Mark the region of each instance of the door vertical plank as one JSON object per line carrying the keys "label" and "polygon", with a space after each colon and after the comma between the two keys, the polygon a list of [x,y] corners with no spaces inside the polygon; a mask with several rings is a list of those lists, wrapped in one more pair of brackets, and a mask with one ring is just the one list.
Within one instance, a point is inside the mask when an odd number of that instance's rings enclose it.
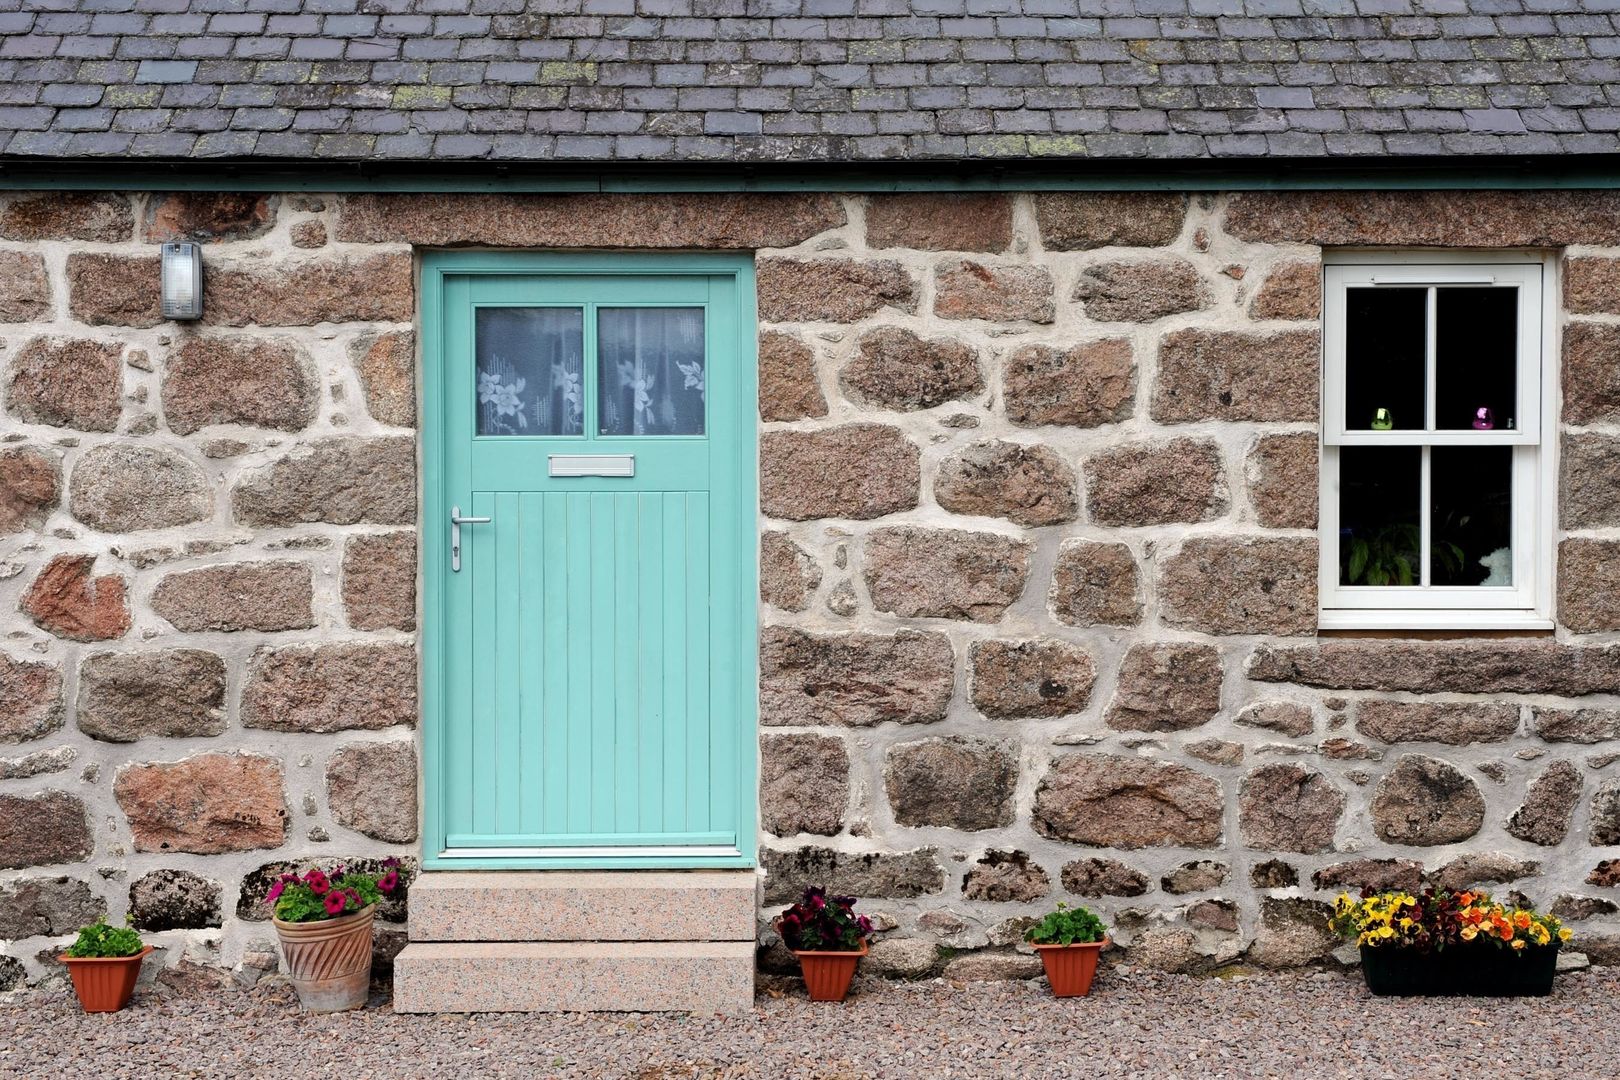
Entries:
{"label": "door vertical plank", "polygon": [[665,598],[662,635],[667,644],[663,701],[665,716],[665,751],[662,764],[664,780],[664,822],[670,832],[688,831],[687,800],[687,672],[690,665],[690,649],[687,630],[687,602],[688,578],[686,528],[686,494],[679,492],[663,493],[664,523],[663,575]]}
{"label": "door vertical plank", "polygon": [[707,492],[689,492],[687,498],[687,627],[688,670],[687,675],[688,774],[691,786],[688,799],[688,826],[695,831],[708,831],[711,825],[708,807],[710,786],[713,781],[711,762],[710,625],[710,500]]}
{"label": "door vertical plank", "polygon": [[536,832],[559,834],[568,830],[568,780],[570,772],[570,719],[569,688],[573,681],[569,656],[568,590],[569,586],[568,494],[550,492],[543,494],[544,548],[541,571],[544,577],[542,650],[545,679],[543,686],[543,811]]}
{"label": "door vertical plank", "polygon": [[639,500],[634,493],[617,493],[612,496],[615,509],[613,544],[615,570],[614,625],[614,744],[613,767],[607,778],[614,790],[614,830],[634,834],[639,811],[640,679],[638,638],[639,628],[640,559],[637,546],[639,535]]}
{"label": "door vertical plank", "polygon": [[493,724],[493,767],[489,780],[494,789],[495,830],[504,834],[520,831],[519,779],[521,756],[521,693],[525,673],[521,654],[522,600],[527,572],[520,555],[523,526],[517,493],[498,492],[493,499],[493,523],[472,527],[491,530],[495,542],[495,668]]}
{"label": "door vertical plank", "polygon": [[587,833],[591,827],[591,793],[590,776],[592,745],[592,683],[594,674],[589,666],[593,616],[592,591],[591,497],[585,493],[567,495],[567,605],[568,649],[566,659],[568,670],[568,756],[567,833]]}
{"label": "door vertical plank", "polygon": [[548,758],[545,745],[545,688],[552,675],[546,662],[544,637],[545,601],[545,541],[551,530],[545,511],[545,496],[539,493],[524,493],[517,497],[519,506],[519,559],[522,566],[517,667],[519,690],[517,766],[518,831],[532,835],[540,830],[546,788],[544,772]]}
{"label": "door vertical plank", "polygon": [[663,565],[664,518],[662,497],[658,492],[637,495],[639,510],[638,559],[642,610],[636,626],[640,658],[640,720],[639,773],[641,781],[639,816],[635,830],[646,835],[666,831],[663,802],[664,712],[664,596],[668,581]]}
{"label": "door vertical plank", "polygon": [[614,556],[616,495],[605,491],[590,494],[591,594],[590,656],[591,660],[591,744],[589,775],[590,833],[608,834],[614,830],[614,710],[615,680],[614,623],[616,585]]}
{"label": "door vertical plank", "polygon": [[[496,832],[495,722],[497,673],[495,640],[499,632],[495,617],[499,574],[498,555],[494,541],[500,525],[496,521],[484,526],[462,526],[463,554],[470,553],[470,563],[464,562],[463,573],[471,572],[475,614],[472,657],[473,681],[471,698],[473,831],[481,835]],[[470,516],[493,516],[494,498],[488,493],[473,493]]]}

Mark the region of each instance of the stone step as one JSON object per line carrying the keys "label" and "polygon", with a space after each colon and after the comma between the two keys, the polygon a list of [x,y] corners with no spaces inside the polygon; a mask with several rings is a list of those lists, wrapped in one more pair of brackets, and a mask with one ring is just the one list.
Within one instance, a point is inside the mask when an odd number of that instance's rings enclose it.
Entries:
{"label": "stone step", "polygon": [[399,1013],[589,1011],[684,1011],[737,1014],[752,1008],[755,960],[753,942],[412,942],[395,958],[392,1008]]}
{"label": "stone step", "polygon": [[409,898],[409,937],[412,942],[644,942],[755,941],[758,874],[752,870],[696,870],[688,871],[435,871],[423,873],[412,883]]}

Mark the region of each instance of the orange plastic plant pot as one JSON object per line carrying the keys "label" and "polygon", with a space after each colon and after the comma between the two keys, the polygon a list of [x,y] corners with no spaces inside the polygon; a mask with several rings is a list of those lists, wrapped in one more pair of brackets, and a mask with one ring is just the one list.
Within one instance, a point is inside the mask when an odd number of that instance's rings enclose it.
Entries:
{"label": "orange plastic plant pot", "polygon": [[1047,945],[1037,944],[1033,946],[1041,957],[1054,997],[1088,996],[1091,988],[1101,951],[1109,942],[1108,938],[1098,942],[1063,945]]}
{"label": "orange plastic plant pot", "polygon": [[868,953],[868,945],[864,940],[859,951],[840,952],[794,951],[801,964],[801,970],[811,1001],[843,1001],[846,996],[859,960]]}
{"label": "orange plastic plant pot", "polygon": [[59,958],[67,967],[82,1009],[85,1013],[102,1013],[119,1011],[129,1002],[139,976],[143,959],[154,950],[149,944],[138,953],[125,957],[91,958],[77,958],[62,954]]}

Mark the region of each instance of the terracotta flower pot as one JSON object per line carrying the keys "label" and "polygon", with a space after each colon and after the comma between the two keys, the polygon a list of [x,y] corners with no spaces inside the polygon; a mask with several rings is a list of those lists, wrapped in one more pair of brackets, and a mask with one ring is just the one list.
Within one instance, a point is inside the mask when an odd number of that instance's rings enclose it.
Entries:
{"label": "terracotta flower pot", "polygon": [[814,1001],[844,1001],[859,961],[868,951],[868,943],[863,941],[858,951],[794,951],[794,955],[799,959],[802,973],[810,999]]}
{"label": "terracotta flower pot", "polygon": [[287,922],[277,919],[272,920],[280,942],[289,977],[305,1010],[313,1012],[335,1012],[363,1007],[367,1000],[372,962],[373,920],[376,904],[352,914],[313,922]]}
{"label": "terracotta flower pot", "polygon": [[1032,945],[1041,958],[1055,997],[1088,996],[1101,951],[1109,942],[1108,938],[1098,942],[1063,945]]}
{"label": "terracotta flower pot", "polygon": [[73,957],[63,953],[59,958],[67,967],[82,1009],[86,1013],[118,1012],[129,1002],[138,979],[144,958],[154,950],[149,944],[135,954],[124,957]]}

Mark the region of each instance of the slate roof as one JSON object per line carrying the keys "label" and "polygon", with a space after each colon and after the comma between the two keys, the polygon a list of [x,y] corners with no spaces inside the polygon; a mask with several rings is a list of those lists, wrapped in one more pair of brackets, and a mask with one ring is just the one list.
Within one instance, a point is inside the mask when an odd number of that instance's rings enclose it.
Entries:
{"label": "slate roof", "polygon": [[1620,0],[0,0],[0,156],[22,158],[480,160],[825,162],[894,159],[1364,158],[1442,155],[1611,154],[1620,148]]}

